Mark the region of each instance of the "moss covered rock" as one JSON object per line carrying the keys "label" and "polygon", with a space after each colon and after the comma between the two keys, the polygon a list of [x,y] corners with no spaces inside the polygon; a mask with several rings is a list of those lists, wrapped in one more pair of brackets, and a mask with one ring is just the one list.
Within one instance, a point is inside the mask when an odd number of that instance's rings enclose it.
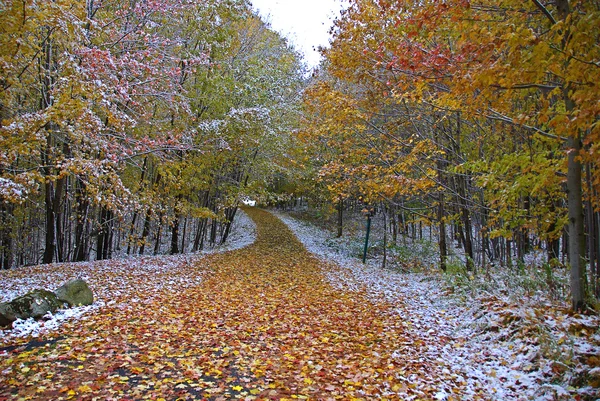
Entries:
{"label": "moss covered rock", "polygon": [[16,320],[16,317],[11,305],[9,302],[4,302],[0,303],[0,327],[2,327],[9,326],[12,322]]}
{"label": "moss covered rock", "polygon": [[36,318],[40,318],[50,312],[55,312],[62,304],[53,292],[42,289],[36,289],[22,296],[16,298],[10,302],[10,306],[16,318],[22,319],[26,319],[30,317]]}
{"label": "moss covered rock", "polygon": [[71,306],[90,305],[93,303],[93,294],[87,283],[79,278],[74,280],[71,280],[64,284],[55,291],[56,295],[59,300],[67,303]]}

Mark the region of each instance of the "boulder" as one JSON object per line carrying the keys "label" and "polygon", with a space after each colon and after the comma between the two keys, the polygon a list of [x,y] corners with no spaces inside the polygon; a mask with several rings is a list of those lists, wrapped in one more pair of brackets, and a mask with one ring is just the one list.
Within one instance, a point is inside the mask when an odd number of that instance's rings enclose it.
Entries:
{"label": "boulder", "polygon": [[0,327],[10,326],[16,319],[26,319],[31,317],[37,319],[42,317],[49,312],[53,313],[58,309],[68,304],[70,306],[89,305],[93,303],[93,295],[89,287],[86,282],[80,279],[68,281],[56,290],[56,293],[42,289],[36,289],[22,296],[16,298],[9,302],[0,303]]}
{"label": "boulder", "polygon": [[54,293],[43,289],[36,289],[22,296],[16,298],[10,302],[10,306],[16,318],[22,319],[26,319],[30,317],[37,318],[41,318],[49,312],[54,312],[63,305],[58,299]]}
{"label": "boulder", "polygon": [[71,280],[59,287],[55,292],[56,296],[59,300],[67,303],[71,306],[90,305],[93,303],[93,293],[85,281],[81,279],[74,279],[76,280]]}
{"label": "boulder", "polygon": [[17,319],[10,303],[8,302],[3,302],[1,303],[0,304],[0,327],[3,327],[8,326],[14,321]]}

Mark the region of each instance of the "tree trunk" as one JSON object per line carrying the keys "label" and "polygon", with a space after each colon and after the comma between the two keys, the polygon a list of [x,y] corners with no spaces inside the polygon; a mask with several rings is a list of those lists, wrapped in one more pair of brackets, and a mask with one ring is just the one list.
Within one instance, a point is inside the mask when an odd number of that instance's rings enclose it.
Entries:
{"label": "tree trunk", "polygon": [[580,136],[568,139],[568,158],[567,188],[568,196],[569,240],[569,259],[571,267],[570,274],[570,282],[572,298],[572,309],[579,312],[585,308],[585,245],[584,218],[582,191],[581,163],[578,158],[581,150]]}
{"label": "tree trunk", "polygon": [[466,177],[462,176],[457,177],[458,185],[458,189],[461,220],[461,228],[460,233],[462,242],[464,246],[465,254],[467,258],[467,271],[474,271],[474,259],[472,235],[472,229],[470,213],[466,199],[467,194],[466,187]]}
{"label": "tree trunk", "polygon": [[343,211],[344,203],[343,199],[340,195],[338,201],[338,203],[337,218],[338,216],[337,223],[337,236],[338,238],[342,237],[343,231]]}
{"label": "tree trunk", "polygon": [[105,246],[104,236],[105,236],[103,223],[105,216],[104,214],[105,212],[103,207],[101,207],[98,221],[100,225],[96,241],[96,260],[102,260],[104,253],[104,244]]}
{"label": "tree trunk", "polygon": [[143,228],[141,238],[141,243],[140,248],[138,254],[140,255],[144,255],[147,239],[147,238],[150,232],[150,227],[151,221],[152,211],[151,207],[146,210]]}
{"label": "tree trunk", "polygon": [[[141,243],[139,252],[139,256],[144,254],[147,241],[147,239],[150,233],[151,219],[154,210],[150,207],[146,210],[143,230],[141,238]],[[161,179],[160,173],[157,173],[153,183],[153,187],[157,186]],[[161,222],[161,218],[159,215],[158,223],[160,226]],[[155,255],[157,252],[155,246]]]}
{"label": "tree trunk", "polygon": [[171,247],[170,254],[173,255],[180,253],[179,251],[178,242],[179,229],[180,221],[180,217],[178,213],[176,212],[172,228]]}
{"label": "tree trunk", "polygon": [[[439,187],[438,196],[438,204],[437,217],[439,228],[439,239],[438,243],[440,256],[440,269],[446,273],[447,267],[447,257],[448,255],[446,238],[445,209],[444,188]],[[440,185],[443,185],[446,181],[444,175],[447,165],[447,161],[444,157],[439,155],[436,163],[437,171],[437,177]],[[438,143],[438,147],[443,148],[442,137],[438,130],[434,130],[436,139]]]}
{"label": "tree trunk", "polygon": [[135,244],[136,240],[135,235],[135,229],[137,221],[138,215],[138,211],[136,210],[133,215],[128,236],[127,237],[127,243],[126,254],[129,255],[132,251],[132,245],[135,249]]}
{"label": "tree trunk", "polygon": [[600,299],[600,212],[596,212],[594,217],[596,222],[595,224],[594,239],[594,243],[596,247],[595,257],[595,265],[596,267],[595,272],[593,275],[593,279],[595,283],[595,295],[596,299]]}
{"label": "tree trunk", "polygon": [[109,259],[112,253],[111,244],[112,246],[112,234],[111,230],[112,212],[104,206],[101,206],[100,211],[99,218],[99,222],[100,226],[98,235],[97,240],[97,249],[96,260],[102,260]]}
{"label": "tree trunk", "polygon": [[114,224],[114,213],[108,209],[108,217],[107,226],[108,234],[105,239],[105,259],[112,259],[113,255],[113,244],[115,243],[114,238],[115,229]]}
{"label": "tree trunk", "polygon": [[46,218],[45,223],[46,228],[45,243],[45,248],[42,262],[46,264],[50,263],[54,260],[55,248],[55,216],[53,204],[53,189],[54,185],[51,181],[45,182],[45,214]]}
{"label": "tree trunk", "polygon": [[180,253],[185,253],[186,251],[186,240],[188,229],[187,231],[188,223],[188,217],[184,217],[183,231],[182,233]]}
{"label": "tree trunk", "polygon": [[397,211],[395,207],[396,206],[391,206],[391,215],[390,222],[392,230],[392,241],[394,245],[397,245],[398,225],[397,224],[396,215]]}
{"label": "tree trunk", "polygon": [[[203,240],[206,232],[207,222],[208,219],[202,218],[199,222],[196,232],[193,245],[192,252],[197,252],[203,248]],[[201,206],[208,209],[210,202],[210,190],[204,191],[203,200]]]}
{"label": "tree trunk", "polygon": [[198,224],[198,227],[196,231],[192,252],[197,252],[202,249],[201,246],[201,240],[204,236],[205,235],[207,219],[201,219]]}
{"label": "tree trunk", "polygon": [[[129,255],[132,250],[132,243],[135,249],[136,243],[135,232],[138,215],[138,210],[135,210],[132,219],[130,227],[129,234],[127,238],[127,247],[126,254]],[[140,180],[140,188],[142,189],[145,187],[144,182],[148,166],[148,157],[144,158]]]}
{"label": "tree trunk", "polygon": [[[44,167],[45,183],[45,203],[46,225],[45,248],[43,258],[43,263],[52,263],[56,250],[56,218],[54,204],[54,183],[51,177],[51,166],[55,164],[51,157],[53,150],[53,128],[50,123],[46,128],[46,145],[42,159]],[[41,76],[41,87],[40,110],[44,110],[52,105],[51,91],[53,86],[53,81],[51,73],[53,57],[53,48],[50,42],[49,35],[47,40],[42,43],[41,49],[43,53],[41,64],[44,66],[40,68]]]}
{"label": "tree trunk", "polygon": [[596,218],[592,202],[592,197],[594,193],[592,178],[591,164],[589,162],[586,166],[586,172],[587,196],[585,208],[586,209],[587,237],[587,251],[589,263],[590,279],[590,290],[595,297],[598,292],[598,284],[596,280],[598,266],[597,265],[597,256],[598,250],[597,245],[598,239],[596,235],[597,231],[597,225]]}
{"label": "tree trunk", "polygon": [[203,227],[200,238],[199,248],[200,250],[204,249],[205,240],[208,228],[208,219],[205,219],[203,222]]}
{"label": "tree trunk", "polygon": [[398,215],[398,220],[399,228],[401,229],[402,239],[402,244],[406,246],[406,238],[408,230],[407,227],[406,223],[404,205],[404,200],[403,202],[402,200],[401,211]]}
{"label": "tree trunk", "polygon": [[76,184],[75,196],[76,202],[76,216],[75,239],[74,261],[84,261],[88,260],[88,243],[89,239],[87,231],[89,207],[89,202],[85,194],[85,184],[81,179],[77,179]]}
{"label": "tree trunk", "polygon": [[217,231],[218,225],[218,221],[214,218],[213,217],[212,221],[210,233],[210,245],[213,246],[216,244]]}
{"label": "tree trunk", "polygon": [[[585,237],[582,189],[582,166],[579,158],[581,151],[581,132],[571,132],[567,141],[568,154],[567,189],[569,229],[569,257],[571,266],[570,277],[570,283],[572,298],[572,309],[579,312],[586,307],[585,297],[586,293],[585,274],[586,267],[585,258]],[[568,0],[554,0],[561,21],[567,21],[572,11]],[[571,116],[575,109],[575,104],[570,96],[571,88],[569,82],[563,89],[563,96],[565,103],[565,112]],[[568,32],[564,34],[563,47],[566,47],[570,36]],[[570,59],[566,59],[564,67],[565,73],[569,68]]]}
{"label": "tree trunk", "polygon": [[[560,252],[560,238],[554,238],[550,237],[551,233],[555,231],[557,227],[555,222],[552,222],[548,229],[546,244],[547,262],[551,264],[556,262],[558,260]],[[554,215],[556,210],[555,208],[555,204],[551,203],[549,207],[549,214]]]}
{"label": "tree trunk", "polygon": [[439,242],[440,262],[440,266],[441,270],[445,272],[447,269],[447,265],[446,263],[448,254],[447,250],[446,233],[446,227],[444,219],[445,212],[444,209],[444,194],[441,190],[439,193],[438,215],[439,231]]}
{"label": "tree trunk", "polygon": [[382,210],[384,227],[383,242],[383,255],[382,268],[385,269],[387,260],[387,209],[386,207],[382,205]]}
{"label": "tree trunk", "polygon": [[157,231],[154,248],[153,253],[154,255],[158,255],[160,250],[162,231],[162,222],[163,216],[162,212],[161,212],[158,217],[158,224]]}
{"label": "tree trunk", "polygon": [[55,232],[57,262],[65,262],[64,249],[64,235],[62,217],[62,209],[63,199],[65,188],[65,184],[66,176],[57,180],[53,199],[54,219],[56,227]]}
{"label": "tree trunk", "polygon": [[238,209],[237,207],[233,207],[226,210],[226,214],[227,222],[220,243],[223,244],[227,239],[230,233],[233,222]]}
{"label": "tree trunk", "polygon": [[561,262],[564,266],[568,263],[569,255],[569,235],[568,224],[563,230],[561,251],[562,255]]}
{"label": "tree trunk", "polygon": [[13,265],[13,233],[11,228],[13,225],[13,206],[8,203],[0,202],[0,252],[1,256],[0,261],[0,269],[10,269]]}

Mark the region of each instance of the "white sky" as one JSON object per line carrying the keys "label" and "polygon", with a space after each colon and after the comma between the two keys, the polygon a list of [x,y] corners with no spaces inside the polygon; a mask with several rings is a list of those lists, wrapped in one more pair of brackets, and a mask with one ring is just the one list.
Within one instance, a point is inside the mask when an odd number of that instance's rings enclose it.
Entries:
{"label": "white sky", "polygon": [[329,45],[329,29],[342,8],[342,0],[251,0],[254,7],[266,21],[270,22],[273,29],[281,33],[290,40],[298,50],[304,53],[308,66],[312,68],[318,65],[320,57],[316,47]]}

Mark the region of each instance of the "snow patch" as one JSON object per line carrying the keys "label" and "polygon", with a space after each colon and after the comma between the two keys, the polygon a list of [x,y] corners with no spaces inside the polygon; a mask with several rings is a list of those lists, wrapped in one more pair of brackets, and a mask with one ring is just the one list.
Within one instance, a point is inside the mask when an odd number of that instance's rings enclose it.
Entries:
{"label": "snow patch", "polygon": [[[89,315],[97,312],[107,305],[118,303],[144,302],[166,292],[175,293],[186,287],[201,285],[203,278],[193,267],[194,263],[199,262],[204,255],[235,250],[248,246],[256,240],[256,225],[243,211],[239,210],[227,242],[223,244],[196,254],[149,256],[140,256],[90,262],[83,262],[32,266],[0,271],[0,302],[6,302],[37,288],[53,290],[71,279],[80,278],[88,283],[94,294],[95,301],[93,305],[73,308],[46,315],[40,320],[29,319],[13,321],[12,329],[0,330],[0,341],[12,338],[29,336],[38,337],[48,332],[56,330],[65,321],[75,319],[84,319]],[[144,300],[139,298],[140,294],[144,294]]]}
{"label": "snow patch", "polygon": [[[346,291],[364,291],[373,302],[389,302],[396,306],[395,310],[406,329],[414,338],[424,341],[427,345],[421,357],[439,366],[445,366],[453,381],[462,382],[467,391],[459,396],[461,400],[479,399],[482,394],[497,400],[567,400],[579,395],[589,397],[600,397],[600,390],[587,387],[575,389],[566,383],[550,384],[554,374],[552,361],[543,357],[542,348],[552,344],[538,344],[533,337],[521,336],[518,324],[528,324],[538,328],[540,319],[525,303],[516,306],[508,305],[493,309],[499,300],[493,300],[487,305],[480,299],[473,299],[471,306],[467,308],[450,295],[443,279],[438,275],[428,275],[420,273],[404,273],[382,269],[378,260],[369,260],[364,265],[358,260],[349,242],[337,240],[327,231],[279,212],[274,213],[292,230],[308,250],[324,261],[335,262],[340,268],[336,270],[325,269],[324,274],[333,287]],[[555,327],[568,333],[570,326],[582,327],[595,333],[584,336],[569,337],[572,343],[571,349],[577,355],[600,355],[600,348],[593,335],[598,336],[598,316],[569,317],[556,311],[547,313],[548,328]],[[444,400],[449,397],[445,390],[440,390],[435,399]],[[392,357],[401,356],[403,351],[399,350]],[[580,372],[573,368],[572,376]],[[555,332],[551,338],[559,337]]]}

